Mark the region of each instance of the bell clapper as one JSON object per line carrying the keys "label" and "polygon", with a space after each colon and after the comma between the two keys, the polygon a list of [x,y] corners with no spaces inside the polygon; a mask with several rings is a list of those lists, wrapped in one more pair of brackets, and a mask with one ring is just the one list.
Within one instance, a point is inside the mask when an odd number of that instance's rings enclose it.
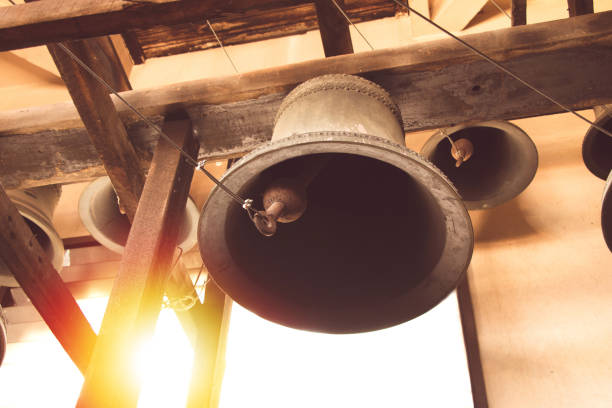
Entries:
{"label": "bell clapper", "polygon": [[465,162],[470,159],[474,151],[473,143],[470,140],[463,138],[454,141],[444,132],[441,133],[448,139],[451,144],[451,153],[452,157],[456,160],[455,166],[459,167]]}
{"label": "bell clapper", "polygon": [[272,236],[276,233],[277,227],[277,221],[283,212],[285,208],[285,204],[280,201],[275,201],[264,211],[256,211],[252,219],[256,227],[261,234],[265,236]]}
{"label": "bell clapper", "polygon": [[279,178],[269,184],[263,194],[263,201],[264,211],[258,211],[253,214],[252,219],[256,227],[261,234],[265,236],[273,236],[276,232],[278,222],[287,223],[293,222],[299,219],[305,211],[307,205],[306,190],[308,186],[317,175],[328,162],[328,158],[322,156],[310,162],[308,166],[301,169],[289,178]]}

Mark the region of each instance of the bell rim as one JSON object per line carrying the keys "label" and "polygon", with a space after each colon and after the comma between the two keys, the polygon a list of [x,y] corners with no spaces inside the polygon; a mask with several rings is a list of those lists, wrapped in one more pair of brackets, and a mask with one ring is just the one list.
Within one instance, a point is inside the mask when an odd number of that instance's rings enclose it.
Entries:
{"label": "bell rim", "polygon": [[[99,188],[111,183],[109,176],[103,176],[93,181],[85,187],[79,198],[78,207],[78,212],[81,222],[86,229],[99,244],[115,253],[124,254],[125,246],[121,245],[115,241],[107,237],[96,225],[89,210],[89,205]],[[190,223],[195,223],[198,221],[200,213],[195,203],[191,197],[187,197],[185,212],[185,217],[188,217]],[[189,251],[197,244],[197,229],[193,229],[190,234],[186,237],[181,242],[177,242],[177,246],[182,248],[183,253]],[[88,225],[92,226],[90,229]]]}
{"label": "bell rim", "polygon": [[[593,145],[595,141],[598,137],[607,136],[593,126],[590,126],[582,141],[581,153],[583,161],[588,170],[595,176],[605,181],[608,177],[609,172],[612,171],[612,168],[605,168],[599,165],[596,160],[592,160],[591,153],[595,148]],[[594,122],[597,126],[603,127],[604,123],[608,122],[612,122],[612,115],[608,113],[604,114],[597,118]]]}
{"label": "bell rim", "polygon": [[[524,145],[532,156],[526,162],[534,164],[528,169],[528,176],[524,178],[522,183],[517,184],[514,192],[500,193],[489,199],[483,200],[463,200],[468,210],[483,210],[493,208],[513,199],[522,193],[531,183],[535,177],[539,164],[539,156],[536,145],[526,132],[518,126],[512,123],[505,121],[486,121],[475,123],[466,123],[449,127],[444,129],[449,136],[462,130],[471,127],[489,127],[502,130],[510,134],[519,135],[524,142]],[[427,158],[434,151],[437,146],[446,136],[438,131],[428,139],[422,147],[420,153]]]}
{"label": "bell rim", "polygon": [[607,178],[602,200],[601,223],[603,236],[607,246],[612,253],[612,169]]}
{"label": "bell rim", "polygon": [[0,307],[0,367],[2,364],[6,351],[8,341],[7,334],[7,324],[5,316],[1,304]]}
{"label": "bell rim", "polygon": [[[442,301],[453,291],[464,276],[471,259],[474,243],[472,224],[467,210],[451,182],[434,166],[415,152],[379,137],[347,132],[313,132],[295,135],[269,143],[247,154],[223,176],[222,182],[231,189],[235,189],[234,183],[240,182],[235,175],[239,172],[252,172],[254,167],[260,167],[260,171],[267,167],[268,161],[246,166],[256,160],[282,151],[292,153],[287,157],[273,159],[274,164],[304,154],[331,153],[349,153],[344,150],[348,144],[360,145],[359,151],[352,153],[381,160],[381,153],[393,154],[395,163],[388,163],[405,171],[419,183],[430,182],[436,187],[429,192],[445,217],[441,222],[446,225],[445,240],[440,258],[430,274],[418,284],[403,294],[380,306],[380,312],[387,318],[383,321],[374,320],[344,327],[333,327],[297,319],[283,318],[284,312],[270,312],[270,302],[266,303],[266,307],[260,307],[263,297],[256,297],[265,292],[251,286],[239,272],[232,271],[233,264],[225,238],[224,221],[230,205],[236,205],[226,193],[217,188],[213,189],[202,211],[198,227],[199,247],[202,258],[213,279],[225,293],[239,297],[235,301],[254,313],[266,319],[289,327],[327,333],[357,333],[388,328],[415,318],[428,311]],[[284,302],[273,300],[274,305],[278,307]],[[406,162],[402,168],[396,164]],[[452,233],[449,228],[457,228]]]}

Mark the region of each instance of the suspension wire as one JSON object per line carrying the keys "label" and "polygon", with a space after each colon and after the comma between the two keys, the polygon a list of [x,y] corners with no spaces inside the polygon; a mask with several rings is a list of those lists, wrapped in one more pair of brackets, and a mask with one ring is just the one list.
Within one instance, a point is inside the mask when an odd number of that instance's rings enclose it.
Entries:
{"label": "suspension wire", "polygon": [[239,72],[237,68],[229,54],[215,31],[212,26],[209,20],[207,18],[206,22],[207,24],[214,36],[221,49],[222,49],[233,68],[236,73],[239,74]]}
{"label": "suspension wire", "polygon": [[547,94],[533,86],[505,67],[487,55],[431,20],[408,5],[403,3],[398,0],[392,0],[392,1],[408,10],[426,21],[438,29],[454,39],[479,56],[496,67],[496,68],[510,76],[522,84],[567,112],[572,114],[608,136],[612,137],[612,132],[609,131],[596,124],[574,110],[559,102]]}
{"label": "suspension wire", "polygon": [[365,36],[356,26],[351,20],[345,12],[339,5],[335,0],[330,0],[334,5],[340,12],[348,22],[357,32],[367,44],[370,48],[372,50],[374,50],[374,48],[370,42],[369,42]]}
{"label": "suspension wire", "polygon": [[512,19],[512,17],[494,0],[487,0],[491,3],[501,12],[507,16],[511,21]]}
{"label": "suspension wire", "polygon": [[440,129],[438,132],[443,136],[450,142],[452,149],[456,149],[455,143],[454,143],[453,139],[449,136],[447,131],[445,130],[447,129]]}
{"label": "suspension wire", "polygon": [[249,199],[244,199],[237,194],[230,190],[213,175],[209,171],[204,168],[205,160],[199,162],[192,157],[173,141],[169,136],[164,133],[162,129],[144,115],[124,98],[109,84],[97,74],[61,42],[56,44],[79,65],[86,71],[98,82],[104,86],[112,93],[132,111],[157,133],[175,148],[185,159],[189,163],[193,165],[196,169],[201,171],[222,190],[228,194],[231,198],[242,206],[250,214],[252,210],[251,208],[253,201]]}
{"label": "suspension wire", "polygon": [[211,279],[210,275],[207,275],[207,279],[203,282],[202,286],[201,293],[198,293],[197,289],[197,285],[199,281],[201,275],[204,268],[204,263],[202,262],[200,269],[196,278],[193,284],[193,286],[199,300],[202,301],[202,296],[205,292],[206,287],[210,281]]}

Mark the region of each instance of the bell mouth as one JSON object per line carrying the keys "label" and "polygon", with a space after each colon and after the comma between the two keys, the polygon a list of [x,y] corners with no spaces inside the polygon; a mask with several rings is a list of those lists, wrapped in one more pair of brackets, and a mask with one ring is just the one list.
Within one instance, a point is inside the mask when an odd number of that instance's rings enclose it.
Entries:
{"label": "bell mouth", "polygon": [[488,122],[471,126],[464,125],[445,130],[452,140],[467,139],[473,144],[473,156],[458,167],[451,154],[451,143],[441,134],[431,138],[422,149],[422,153],[444,173],[454,184],[468,209],[479,209],[490,208],[503,203],[517,196],[528,186],[535,176],[538,164],[537,150],[533,142],[526,133],[516,126],[506,122]]}
{"label": "bell mouth", "polygon": [[[129,234],[131,226],[128,217],[120,212],[116,194],[108,177],[101,177],[88,185],[83,191],[79,199],[79,215],[82,223],[95,240],[108,249],[119,254],[123,253]],[[183,217],[178,220],[180,223],[177,244],[185,252],[194,247],[197,241],[197,234],[194,227],[200,214],[192,199],[188,197]]]}
{"label": "bell mouth", "polygon": [[[605,181],[612,168],[612,138],[603,133],[596,128],[590,127],[583,141],[582,150],[583,161],[591,173]],[[605,115],[596,121],[597,125],[609,131],[612,131],[612,115]]]}
{"label": "bell mouth", "polygon": [[607,180],[602,201],[601,224],[605,242],[611,252],[612,250],[612,170],[610,170]]}
{"label": "bell mouth", "polygon": [[[223,182],[243,197],[254,198],[256,208],[261,208],[261,194],[269,182],[324,157],[327,162],[307,188],[308,203],[304,215],[294,223],[280,224],[274,237],[264,237],[257,231],[242,208],[234,203],[221,191],[213,191],[203,211],[199,224],[200,250],[208,270],[220,287],[240,304],[267,319],[295,328],[334,333],[364,332],[389,327],[420,315],[436,305],[453,290],[469,263],[473,241],[471,225],[467,212],[453,188],[433,167],[408,150],[371,136],[337,133],[301,135],[275,142],[246,156],[224,176]],[[457,234],[448,233],[452,226]]]}

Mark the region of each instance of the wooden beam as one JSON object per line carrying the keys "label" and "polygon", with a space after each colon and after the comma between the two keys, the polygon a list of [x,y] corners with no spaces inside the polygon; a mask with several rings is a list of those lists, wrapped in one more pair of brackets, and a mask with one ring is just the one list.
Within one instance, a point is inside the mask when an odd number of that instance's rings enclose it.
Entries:
{"label": "wooden beam", "polygon": [[579,15],[590,14],[594,12],[593,0],[568,0],[568,10],[570,17],[581,16]]}
{"label": "wooden beam", "polygon": [[[109,90],[92,77],[57,44],[49,44],[48,48],[69,91],[78,112],[99,155],[107,173],[119,198],[120,205],[130,220],[133,220],[145,179],[144,171],[140,165],[140,160],[130,141],[124,125],[120,119],[109,95]],[[64,43],[66,47],[102,78],[114,89],[124,91],[132,89],[112,44],[108,36]]]}
{"label": "wooden beam", "polygon": [[[152,334],[159,313],[164,287],[174,256],[178,231],[177,217],[183,213],[194,168],[184,160],[178,151],[165,140],[160,140],[157,146],[131,231],[127,243],[118,274],[110,296],[108,305],[77,406],[82,407],[136,406],[140,385],[133,371],[133,358],[138,349]],[[183,150],[195,157],[198,143],[192,138],[192,129],[189,121],[166,122],[163,129]]]}
{"label": "wooden beam", "polygon": [[156,0],[155,2],[122,0],[106,2],[95,0],[76,0],[69,2],[36,2],[0,8],[0,51],[23,48],[55,42],[80,39],[112,34],[119,34],[132,28],[147,28],[160,25],[170,25],[193,22],[200,22],[206,19],[224,19],[249,10],[265,10],[296,5],[306,0],[236,0],[229,2],[225,0]]}
{"label": "wooden beam", "polygon": [[0,185],[0,256],[55,336],[78,368],[84,373],[90,360],[92,348],[96,340],[96,335],[74,299],[26,223],[6,194],[4,190]]}
{"label": "wooden beam", "polygon": [[440,2],[434,9],[432,13],[434,21],[449,31],[458,31],[463,30],[484,6],[488,0],[445,0]]}
{"label": "wooden beam", "polygon": [[[319,29],[323,45],[324,51],[326,57],[345,54],[349,54],[353,53],[353,48],[348,23],[340,11],[335,6],[331,0],[315,0],[316,11]],[[340,7],[344,7],[344,0],[335,0]]]}
{"label": "wooden beam", "polygon": [[187,404],[187,408],[214,408],[218,406],[219,393],[225,366],[225,349],[231,311],[232,301],[212,280],[206,285],[205,295],[197,341],[197,347],[194,351],[195,355]]}
{"label": "wooden beam", "polygon": [[[225,46],[241,44],[275,38],[301,34],[318,29],[317,15],[315,5],[311,3],[296,2],[296,5],[279,9],[265,10],[246,10],[242,13],[221,19],[212,19],[211,22]],[[158,26],[146,29],[133,29],[124,35],[132,56],[134,60],[144,62],[145,58],[150,58],[208,49],[218,46],[217,42],[204,21],[170,26]],[[395,16],[396,4],[389,0],[360,0],[345,2],[344,9],[354,23]]]}
{"label": "wooden beam", "polygon": [[527,23],[526,16],[526,0],[512,0],[511,9],[511,25],[514,26],[524,25]]}
{"label": "wooden beam", "polygon": [[474,408],[488,408],[488,401],[478,339],[478,335],[469,283],[469,276],[470,270],[468,270],[465,278],[458,286],[456,291],[460,315],[470,379]]}
{"label": "wooden beam", "polygon": [[[270,139],[275,114],[284,96],[298,84],[315,76],[333,73],[359,74],[375,81],[387,89],[401,108],[406,132],[450,126],[457,123],[491,120],[508,120],[557,113],[560,109],[471,53],[452,39],[443,39],[398,48],[344,55],[226,77],[194,81],[145,90],[137,90],[121,93],[124,97],[146,115],[157,118],[180,108],[188,109],[194,121],[194,129],[201,141],[201,155],[210,158],[235,157],[243,154]],[[612,103],[612,82],[599,80],[608,76],[612,61],[612,11],[464,36],[467,41],[568,106],[577,109]],[[13,188],[82,180],[104,172],[84,130],[77,113],[69,103],[0,113],[0,182]],[[138,152],[145,155],[154,144],[157,136],[143,125],[119,101],[113,101]]]}

